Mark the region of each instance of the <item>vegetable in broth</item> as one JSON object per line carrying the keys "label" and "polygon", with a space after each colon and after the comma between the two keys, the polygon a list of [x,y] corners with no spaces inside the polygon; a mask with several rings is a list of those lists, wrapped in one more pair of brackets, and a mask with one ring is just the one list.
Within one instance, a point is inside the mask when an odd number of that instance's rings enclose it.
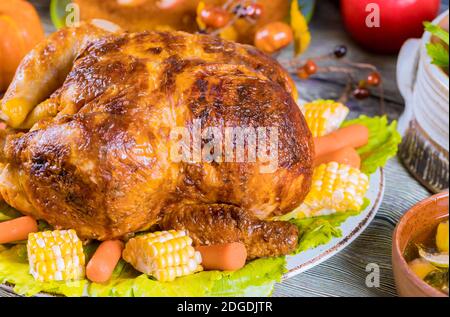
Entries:
{"label": "vegetable in broth", "polygon": [[440,222],[436,228],[430,232],[425,232],[414,239],[410,241],[404,253],[404,257],[412,271],[421,279],[431,286],[448,295],[449,293],[448,287],[449,283],[448,268],[449,256],[448,252],[449,234],[449,222],[447,218],[446,220]]}

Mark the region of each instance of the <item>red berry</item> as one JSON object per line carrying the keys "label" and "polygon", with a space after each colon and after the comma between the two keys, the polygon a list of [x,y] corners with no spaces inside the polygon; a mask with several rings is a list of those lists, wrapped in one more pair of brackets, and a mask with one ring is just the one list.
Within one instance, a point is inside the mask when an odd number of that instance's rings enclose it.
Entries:
{"label": "red berry", "polygon": [[303,67],[304,67],[304,69],[308,75],[312,75],[316,73],[318,68],[316,63],[312,60],[307,60],[307,61]]}
{"label": "red berry", "polygon": [[262,4],[258,3],[253,3],[255,4],[251,4],[246,8],[247,16],[248,16],[254,19],[258,19],[262,15],[263,11],[263,7]]}
{"label": "red berry", "polygon": [[306,68],[302,67],[300,68],[299,68],[297,72],[297,76],[301,79],[305,80],[309,78],[310,75],[308,73],[305,69]]}
{"label": "red berry", "polygon": [[333,53],[336,56],[334,57],[340,58],[344,57],[347,53],[348,50],[346,46],[344,45],[339,45],[335,47]]}
{"label": "red berry", "polygon": [[366,88],[357,87],[353,92],[353,96],[357,99],[361,100],[366,99],[370,96],[370,91]]}
{"label": "red berry", "polygon": [[367,80],[368,85],[373,86],[379,86],[381,82],[381,75],[377,72],[373,72],[368,75]]}
{"label": "red berry", "polygon": [[201,19],[206,25],[207,26],[216,29],[222,28],[226,26],[229,22],[231,20],[231,16],[229,12],[225,10],[220,7],[210,7],[202,10],[200,14]]}

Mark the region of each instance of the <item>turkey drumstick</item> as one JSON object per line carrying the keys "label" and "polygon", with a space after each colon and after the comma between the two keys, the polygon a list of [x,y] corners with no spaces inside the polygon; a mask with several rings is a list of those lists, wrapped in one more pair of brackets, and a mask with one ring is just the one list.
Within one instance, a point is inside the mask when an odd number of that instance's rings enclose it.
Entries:
{"label": "turkey drumstick", "polygon": [[222,204],[213,204],[209,205],[178,205],[164,211],[164,215],[160,223],[160,228],[165,229],[186,230],[192,239],[195,246],[221,244],[233,242],[241,242],[246,246],[248,259],[271,256],[278,256],[292,253],[296,248],[298,236],[298,230],[296,226],[286,221],[266,221],[260,220],[242,209],[235,206]]}

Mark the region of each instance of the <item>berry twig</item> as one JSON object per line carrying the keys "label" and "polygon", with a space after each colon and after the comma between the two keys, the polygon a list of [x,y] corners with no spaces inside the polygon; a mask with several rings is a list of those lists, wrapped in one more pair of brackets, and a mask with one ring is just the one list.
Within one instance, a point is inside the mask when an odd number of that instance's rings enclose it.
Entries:
{"label": "berry twig", "polygon": [[[348,100],[352,98],[362,100],[371,97],[371,89],[378,88],[380,101],[380,112],[385,114],[384,91],[381,75],[376,66],[366,63],[354,62],[346,58],[349,49],[344,45],[338,45],[329,53],[308,59],[294,58],[280,60],[281,65],[291,73],[297,75],[299,79],[305,80],[318,74],[335,74],[340,73],[347,76],[347,82],[340,100]],[[199,13],[198,18],[202,28],[199,32],[217,36],[224,36],[226,30],[233,27],[241,19],[252,25],[257,23],[265,8],[259,0],[228,0],[219,6],[206,5]],[[283,22],[278,21],[267,24],[257,29],[254,39],[254,45],[261,50],[276,57],[280,50],[293,42],[294,35],[291,26]],[[365,79],[356,80],[358,74],[365,72]]]}
{"label": "berry twig", "polygon": [[[350,97],[360,100],[366,99],[371,96],[371,88],[378,88],[380,103],[380,113],[385,114],[384,90],[381,75],[376,66],[365,63],[359,63],[351,61],[346,58],[348,51],[346,46],[342,45],[337,45],[333,51],[327,54],[305,60],[298,58],[279,61],[289,72],[295,74],[300,80],[305,80],[315,75],[320,74],[340,73],[346,75],[348,79],[342,95],[339,99],[341,101],[348,101]],[[356,75],[362,72],[368,73],[364,79],[356,80]],[[322,66],[318,64],[322,62],[328,62]],[[335,63],[330,66],[329,62]]]}
{"label": "berry twig", "polygon": [[348,73],[347,76],[347,82],[345,87],[339,99],[338,98],[338,102],[345,103],[348,101],[349,97],[350,96],[353,89],[353,87],[354,79],[352,75]]}
{"label": "berry twig", "polygon": [[[207,5],[201,9],[197,18],[199,22],[200,33],[216,36],[224,36],[225,31],[230,28],[235,27],[234,33],[239,35],[239,30],[235,25],[240,20],[246,21],[250,25],[256,25],[265,10],[263,3],[257,0],[243,0],[237,1],[229,0],[220,6]],[[261,50],[267,53],[272,54],[276,53],[293,42],[294,35],[291,26],[281,21],[277,21],[265,25],[257,29],[254,38],[254,45]]]}

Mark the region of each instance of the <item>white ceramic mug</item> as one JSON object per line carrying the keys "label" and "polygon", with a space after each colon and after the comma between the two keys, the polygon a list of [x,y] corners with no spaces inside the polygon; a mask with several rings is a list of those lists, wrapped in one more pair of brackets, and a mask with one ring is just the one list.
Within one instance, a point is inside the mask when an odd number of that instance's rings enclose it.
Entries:
{"label": "white ceramic mug", "polygon": [[[433,64],[431,59],[427,52],[426,44],[430,42],[432,35],[426,31],[421,39],[410,39],[403,46],[399,55],[397,67],[397,80],[400,91],[405,100],[405,110],[399,121],[398,130],[404,137],[404,142],[410,142],[406,145],[402,145],[400,149],[400,157],[412,174],[433,191],[438,191],[449,186],[443,183],[448,174],[449,140],[449,77],[442,69]],[[449,16],[448,10],[432,22],[436,25]]]}
{"label": "white ceramic mug", "polygon": [[[402,48],[399,55],[397,69],[397,79],[400,91],[405,100],[405,111],[399,122],[399,129],[400,133],[404,134],[412,118],[415,118],[420,125],[432,139],[448,152],[449,150],[449,79],[448,75],[435,65],[431,64],[431,59],[427,53],[426,48],[426,44],[430,42],[431,34],[426,32],[422,39],[411,39],[406,42]],[[438,23],[449,14],[447,10],[436,19],[434,23]]]}

